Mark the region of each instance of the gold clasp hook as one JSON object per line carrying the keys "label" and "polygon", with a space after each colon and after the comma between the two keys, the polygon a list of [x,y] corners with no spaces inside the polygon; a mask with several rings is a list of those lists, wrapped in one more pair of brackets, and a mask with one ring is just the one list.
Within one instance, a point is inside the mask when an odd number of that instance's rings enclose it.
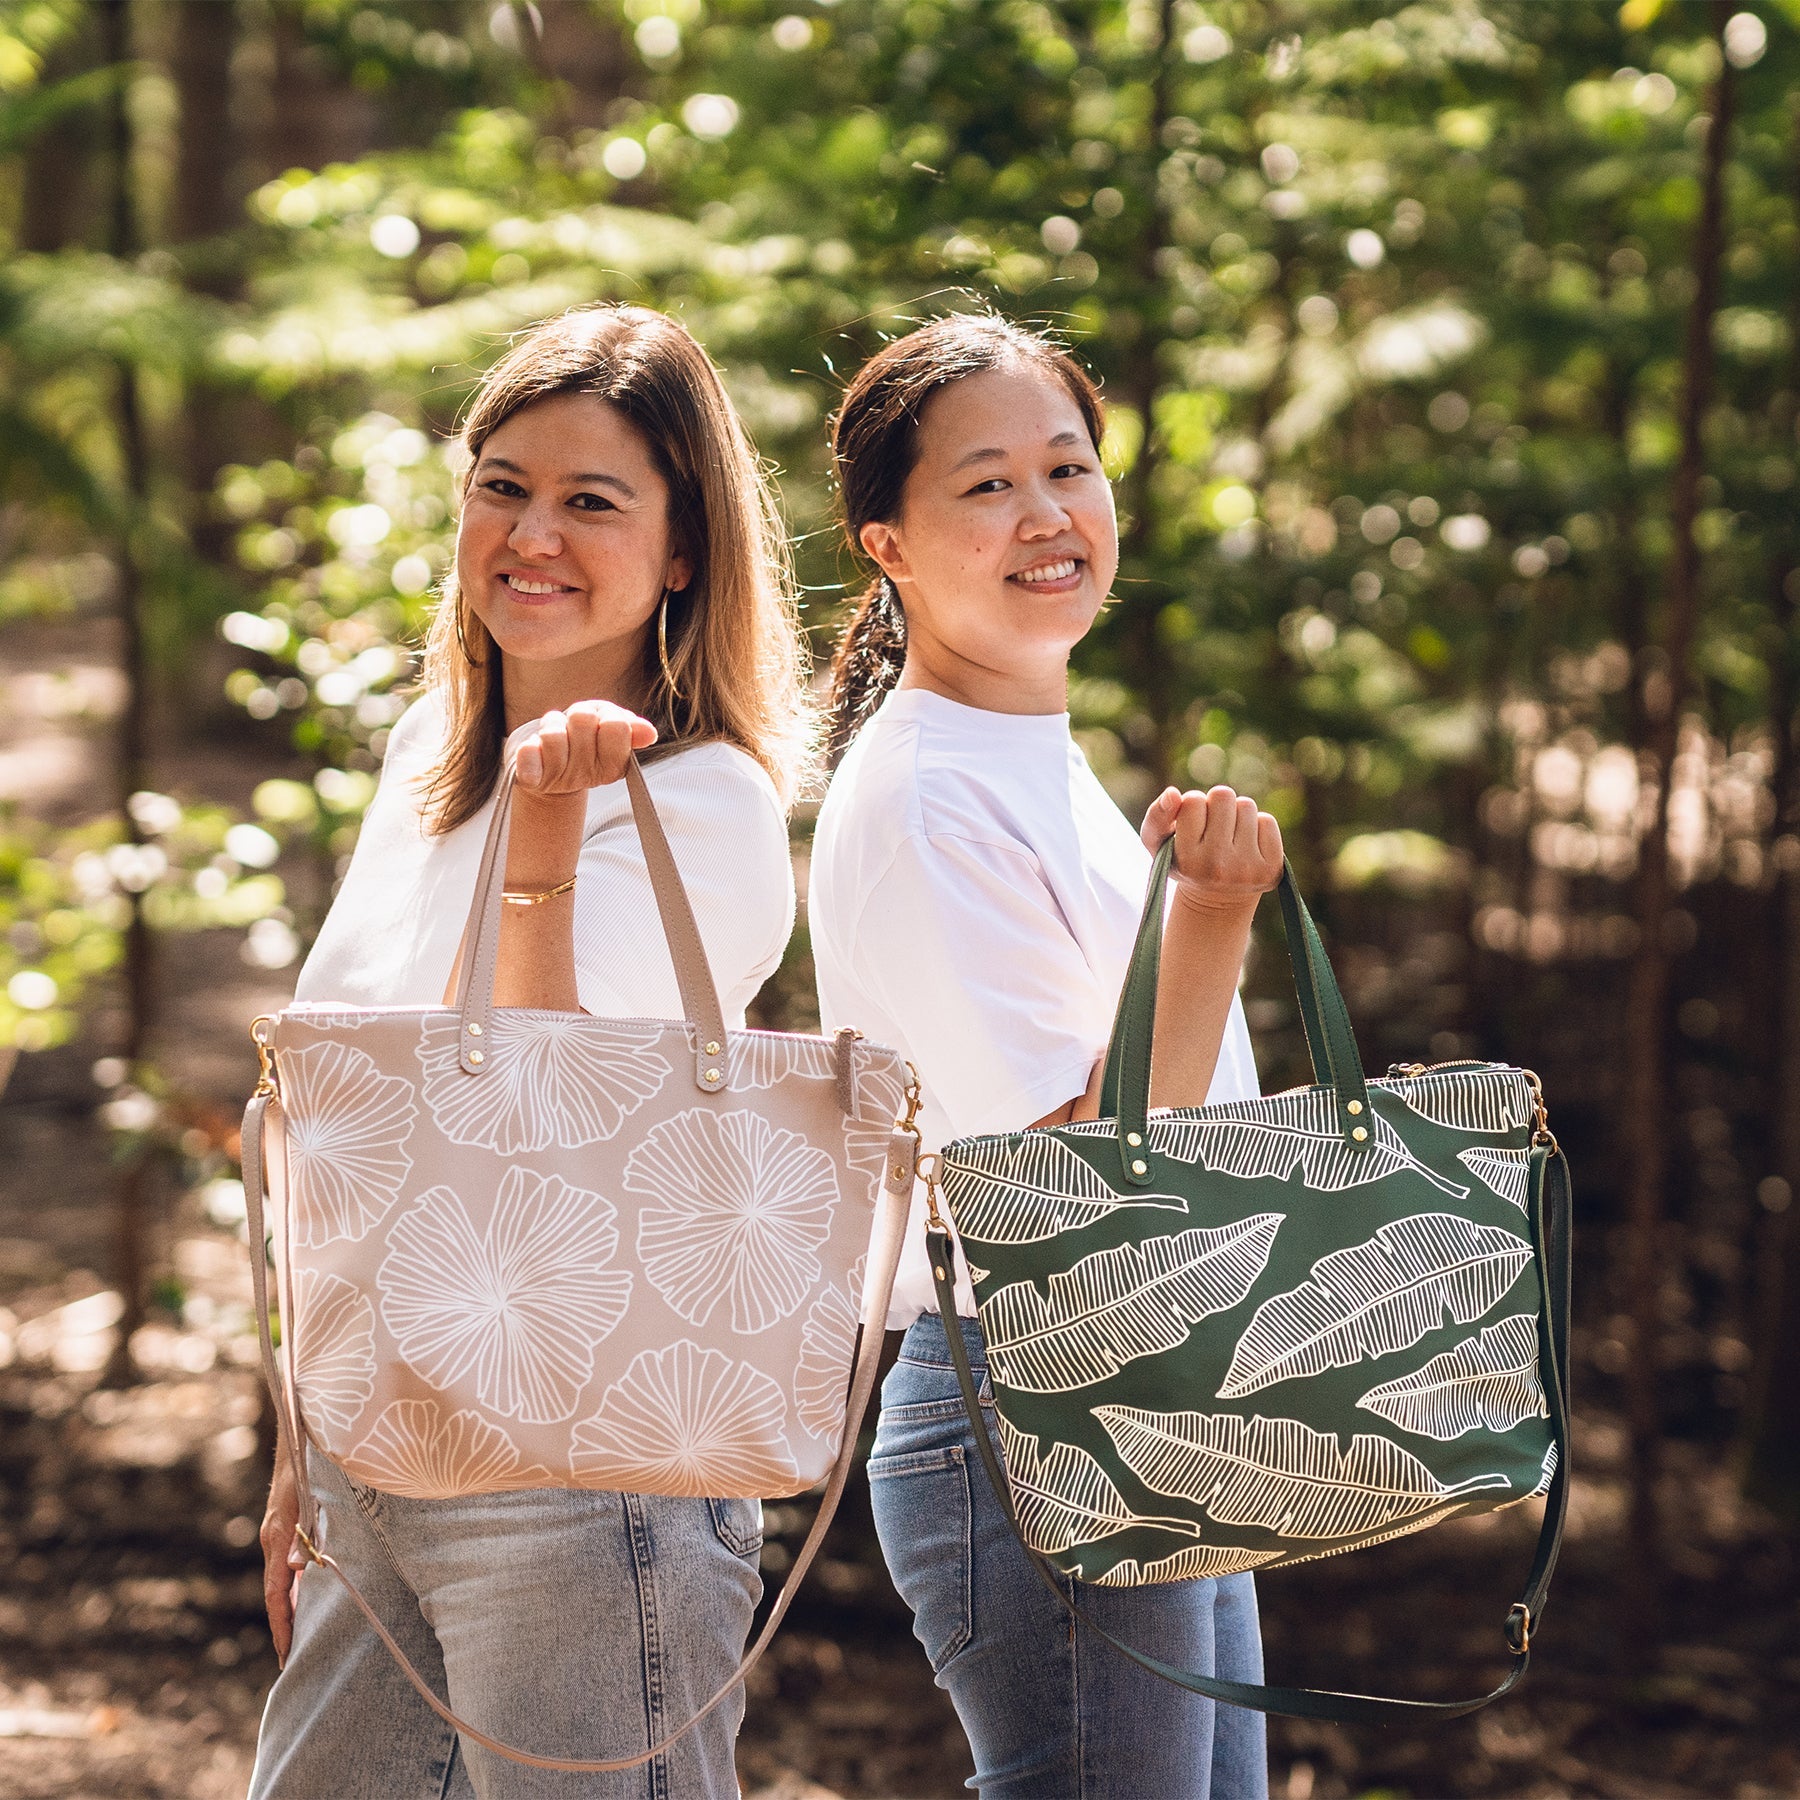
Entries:
{"label": "gold clasp hook", "polygon": [[252,1021],[249,1031],[259,1059],[259,1078],[253,1097],[274,1096],[278,1094],[277,1067],[271,1033],[274,1021],[271,1016],[263,1015]]}
{"label": "gold clasp hook", "polygon": [[1533,1070],[1522,1071],[1530,1086],[1533,1097],[1534,1113],[1531,1142],[1534,1147],[1541,1145],[1547,1146],[1554,1155],[1560,1149],[1557,1140],[1549,1128],[1547,1108],[1540,1078]]}
{"label": "gold clasp hook", "polygon": [[925,1153],[918,1158],[917,1172],[926,1181],[926,1201],[929,1225],[933,1229],[942,1231],[947,1228],[938,1206],[941,1174],[941,1159],[937,1153]]}

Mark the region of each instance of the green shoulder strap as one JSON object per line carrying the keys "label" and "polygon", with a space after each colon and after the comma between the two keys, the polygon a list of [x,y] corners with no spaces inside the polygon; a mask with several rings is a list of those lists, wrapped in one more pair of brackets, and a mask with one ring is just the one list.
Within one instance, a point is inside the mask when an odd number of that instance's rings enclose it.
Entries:
{"label": "green shoulder strap", "polygon": [[1527,1672],[1531,1638],[1540,1621],[1563,1535],[1569,1485],[1567,1332],[1570,1291],[1570,1182],[1562,1152],[1541,1146],[1531,1152],[1529,1212],[1545,1295],[1539,1316],[1539,1351],[1557,1459],[1535,1554],[1521,1598],[1510,1608],[1502,1631],[1513,1660],[1506,1678],[1488,1693],[1472,1699],[1436,1702],[1239,1682],[1181,1669],[1124,1643],[1081,1610],[1051,1568],[1025,1541],[1011,1499],[1009,1484],[987,1426],[957,1318],[951,1243],[945,1230],[928,1230],[928,1250],[946,1337],[979,1458],[1003,1512],[1036,1574],[1076,1620],[1147,1671],[1191,1692],[1225,1703],[1267,1713],[1363,1724],[1456,1718],[1478,1710],[1509,1692]]}
{"label": "green shoulder strap", "polygon": [[[1169,838],[1156,855],[1107,1054],[1099,1116],[1116,1120],[1122,1176],[1128,1186],[1143,1186],[1153,1178],[1148,1166],[1139,1174],[1133,1166],[1146,1160],[1132,1152],[1130,1137],[1143,1138],[1147,1119],[1166,886],[1171,868],[1174,839]],[[1334,1092],[1339,1126],[1347,1146],[1360,1152],[1370,1145],[1366,1084],[1347,1009],[1317,929],[1285,864],[1278,888],[1289,957],[1316,1082]]]}

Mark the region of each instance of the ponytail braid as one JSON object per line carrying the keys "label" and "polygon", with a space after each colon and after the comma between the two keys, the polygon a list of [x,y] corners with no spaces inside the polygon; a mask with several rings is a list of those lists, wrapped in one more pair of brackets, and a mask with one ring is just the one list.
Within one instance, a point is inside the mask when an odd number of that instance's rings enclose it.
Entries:
{"label": "ponytail braid", "polygon": [[899,679],[905,663],[906,619],[896,591],[886,576],[879,577],[863,592],[840,635],[832,661],[826,722],[828,767],[835,769],[855,735]]}

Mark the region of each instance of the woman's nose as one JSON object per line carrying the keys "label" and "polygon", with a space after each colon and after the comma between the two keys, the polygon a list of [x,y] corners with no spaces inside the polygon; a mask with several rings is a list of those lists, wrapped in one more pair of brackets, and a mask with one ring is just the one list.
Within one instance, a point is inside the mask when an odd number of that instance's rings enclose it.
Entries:
{"label": "woman's nose", "polygon": [[553,514],[548,508],[530,504],[517,518],[508,537],[508,546],[520,555],[553,556],[559,553],[562,547],[561,535]]}
{"label": "woman's nose", "polygon": [[1071,515],[1054,489],[1046,488],[1026,490],[1026,502],[1021,522],[1021,532],[1027,539],[1051,536],[1068,530],[1072,522]]}

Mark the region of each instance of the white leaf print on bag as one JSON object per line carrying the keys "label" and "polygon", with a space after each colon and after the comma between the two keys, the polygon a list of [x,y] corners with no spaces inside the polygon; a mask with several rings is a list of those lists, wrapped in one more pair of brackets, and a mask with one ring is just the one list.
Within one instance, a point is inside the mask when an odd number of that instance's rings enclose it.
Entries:
{"label": "white leaf print on bag", "polygon": [[388,1253],[377,1274],[381,1315],[404,1360],[439,1391],[471,1380],[482,1405],[504,1416],[539,1425],[570,1419],[593,1373],[596,1348],[626,1312],[633,1278],[627,1271],[608,1268],[618,1246],[614,1206],[598,1195],[515,1166],[507,1172],[485,1232],[477,1230],[462,1199],[445,1186],[425,1192],[390,1229]]}
{"label": "white leaf print on bag", "polygon": [[626,1119],[662,1088],[672,1065],[654,1049],[663,1028],[599,1020],[583,1015],[504,1008],[494,1010],[487,1032],[485,1073],[474,1077],[460,1068],[461,1020],[454,1012],[426,1018],[417,1047],[425,1101],[440,1129],[454,1143],[489,1148],[505,1156],[557,1146],[575,1148],[613,1137]]}
{"label": "white leaf print on bag", "polygon": [[1268,1177],[1288,1180],[1298,1171],[1305,1187],[1325,1191],[1347,1191],[1409,1168],[1445,1193],[1462,1198],[1468,1189],[1435,1173],[1413,1155],[1390,1124],[1377,1114],[1369,1114],[1373,1138],[1365,1149],[1345,1144],[1330,1089],[1298,1089],[1259,1100],[1223,1103],[1207,1107],[1203,1115],[1152,1116],[1146,1128],[1149,1147],[1182,1162],[1198,1163],[1211,1172],[1249,1179]]}
{"label": "white leaf print on bag", "polygon": [[943,1158],[944,1185],[958,1233],[981,1242],[1018,1245],[1039,1242],[1065,1230],[1084,1227],[1122,1208],[1152,1208],[1186,1213],[1186,1202],[1174,1195],[1115,1192],[1090,1165],[1050,1133],[1033,1131],[1013,1143],[993,1138],[964,1145]]}
{"label": "white leaf print on bag", "polygon": [[1406,1431],[1447,1442],[1477,1429],[1505,1433],[1528,1417],[1547,1417],[1547,1405],[1537,1366],[1538,1338],[1535,1317],[1524,1313],[1509,1316],[1430,1360],[1415,1372],[1369,1390],[1356,1403]]}
{"label": "white leaf print on bag", "polygon": [[790,1076],[806,1079],[835,1080],[835,1045],[819,1038],[786,1037],[769,1032],[727,1033],[727,1079],[729,1092],[768,1089]]}
{"label": "white leaf print on bag", "polygon": [[1196,1228],[1096,1252],[1048,1278],[1048,1298],[1029,1280],[1009,1284],[990,1296],[980,1310],[992,1380],[1013,1390],[1037,1393],[1067,1392],[1103,1381],[1131,1360],[1162,1354],[1186,1342],[1191,1326],[1242,1301],[1266,1266],[1284,1215],[1266,1212],[1216,1229]]}
{"label": "white leaf print on bag", "polygon": [[1498,1195],[1523,1211],[1528,1207],[1530,1151],[1479,1146],[1459,1152],[1458,1158],[1477,1178]]}
{"label": "white leaf print on bag", "polygon": [[823,1289],[809,1310],[802,1331],[800,1353],[794,1379],[795,1409],[802,1425],[813,1437],[826,1441],[835,1451],[843,1433],[850,1367],[859,1318],[865,1258],[860,1258],[850,1273],[850,1293],[833,1284]]}
{"label": "white leaf print on bag", "polygon": [[1040,1453],[1040,1438],[1016,1431],[996,1412],[1009,1487],[1022,1534],[1032,1547],[1045,1554],[1058,1554],[1075,1546],[1092,1543],[1139,1525],[1152,1525],[1197,1538],[1201,1528],[1192,1521],[1145,1517],[1133,1513],[1098,1463],[1080,1446],[1064,1442],[1053,1443],[1047,1454]]}
{"label": "white leaf print on bag", "polygon": [[510,1491],[554,1485],[547,1469],[523,1463],[513,1439],[470,1409],[448,1413],[432,1401],[395,1401],[382,1411],[371,1431],[344,1460],[359,1481],[389,1494],[428,1499]]}
{"label": "white leaf print on bag", "polygon": [[1179,1581],[1218,1577],[1244,1572],[1276,1559],[1282,1552],[1274,1550],[1261,1551],[1196,1544],[1181,1549],[1162,1559],[1141,1566],[1135,1559],[1123,1561],[1105,1574],[1090,1578],[1093,1585],[1132,1587]]}
{"label": "white leaf print on bag", "polygon": [[373,1395],[376,1366],[373,1309],[363,1289],[337,1276],[304,1266],[295,1276],[295,1319],[290,1332],[294,1379],[306,1415],[342,1433],[350,1429]]}
{"label": "white leaf print on bag", "polygon": [[761,1495],[791,1492],[798,1475],[785,1438],[786,1401],[776,1382],[752,1367],[685,1339],[665,1349],[639,1352],[618,1381],[606,1390],[594,1415],[575,1428],[570,1465],[579,1476],[598,1478],[622,1490],[693,1496]]}
{"label": "white leaf print on bag", "polygon": [[1458,1130],[1500,1134],[1528,1125],[1535,1114],[1531,1088],[1522,1071],[1507,1069],[1454,1071],[1384,1080],[1379,1085],[1400,1098],[1410,1109],[1434,1123]]}
{"label": "white leaf print on bag", "polygon": [[1446,1311],[1456,1324],[1471,1325],[1503,1296],[1532,1258],[1531,1246],[1521,1236],[1446,1213],[1427,1213],[1392,1221],[1364,1243],[1326,1255],[1314,1264],[1309,1281],[1262,1302],[1235,1349],[1218,1398],[1238,1399],[1272,1384],[1409,1348],[1443,1323]]}
{"label": "white leaf print on bag", "polygon": [[1539,1483],[1526,1498],[1540,1497],[1548,1494],[1558,1466],[1558,1446],[1553,1441],[1548,1447],[1542,1462],[1542,1473]]}
{"label": "white leaf print on bag", "polygon": [[1299,1538],[1346,1538],[1398,1524],[1469,1493],[1510,1487],[1504,1474],[1482,1474],[1450,1487],[1441,1483],[1421,1461],[1385,1437],[1357,1434],[1342,1453],[1335,1433],[1315,1431],[1298,1420],[1182,1412],[1164,1413],[1111,1405],[1092,1409],[1127,1466],[1151,1489],[1201,1506],[1219,1524],[1260,1528]]}
{"label": "white leaf print on bag", "polygon": [[369,1054],[332,1041],[281,1055],[281,1106],[285,1125],[294,1239],[302,1247],[316,1248],[340,1239],[360,1240],[389,1212],[413,1164],[406,1148],[417,1114],[412,1085],[402,1077],[384,1075]]}
{"label": "white leaf print on bag", "polygon": [[833,1158],[795,1132],[774,1127],[757,1112],[692,1108],[655,1127],[631,1154],[622,1177],[626,1189],[650,1202],[640,1210],[636,1244],[648,1280],[671,1309],[690,1324],[704,1327],[722,1301],[728,1302],[730,1327],[739,1334],[760,1332],[799,1309],[823,1273],[816,1252],[826,1240],[840,1192]]}

